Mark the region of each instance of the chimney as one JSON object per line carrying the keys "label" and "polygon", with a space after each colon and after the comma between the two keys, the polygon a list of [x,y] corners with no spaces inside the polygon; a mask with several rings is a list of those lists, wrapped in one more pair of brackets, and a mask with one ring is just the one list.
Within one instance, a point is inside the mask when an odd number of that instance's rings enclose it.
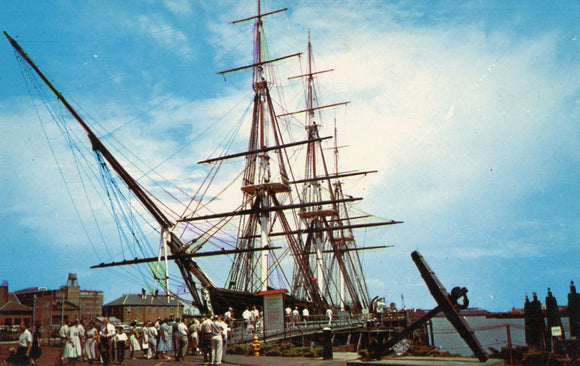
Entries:
{"label": "chimney", "polygon": [[0,286],[0,306],[5,304],[8,300],[8,281],[4,280],[3,280]]}
{"label": "chimney", "polygon": [[76,273],[69,273],[68,278],[66,285],[68,287],[80,287],[77,280],[77,276]]}

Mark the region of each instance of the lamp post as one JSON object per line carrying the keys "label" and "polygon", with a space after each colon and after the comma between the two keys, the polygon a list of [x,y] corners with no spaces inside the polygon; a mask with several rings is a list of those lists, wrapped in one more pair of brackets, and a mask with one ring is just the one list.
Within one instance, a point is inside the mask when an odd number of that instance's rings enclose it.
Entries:
{"label": "lamp post", "polygon": [[63,290],[62,295],[61,312],[61,326],[65,325],[64,324],[64,313],[65,297],[65,293]]}

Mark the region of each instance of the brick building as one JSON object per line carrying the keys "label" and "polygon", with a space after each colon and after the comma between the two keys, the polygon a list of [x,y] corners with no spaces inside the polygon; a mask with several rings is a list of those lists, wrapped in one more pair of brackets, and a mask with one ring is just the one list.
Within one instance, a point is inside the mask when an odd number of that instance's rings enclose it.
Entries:
{"label": "brick building", "polygon": [[82,290],[79,285],[76,274],[70,273],[65,285],[55,290],[50,290],[45,287],[36,287],[24,289],[13,293],[19,299],[20,303],[33,309],[33,313],[32,317],[35,323],[39,323],[40,325],[61,324],[71,319],[92,320],[101,315],[104,296],[102,291],[86,290]]}
{"label": "brick building", "polygon": [[22,320],[28,327],[32,324],[33,309],[31,307],[21,304],[16,296],[9,293],[8,281],[3,281],[0,285],[0,326],[18,326]]}
{"label": "brick building", "polygon": [[103,314],[107,316],[113,316],[119,319],[123,323],[129,323],[133,321],[141,322],[148,321],[153,321],[159,318],[177,318],[183,315],[184,304],[174,297],[165,295],[135,294],[126,294],[103,306]]}

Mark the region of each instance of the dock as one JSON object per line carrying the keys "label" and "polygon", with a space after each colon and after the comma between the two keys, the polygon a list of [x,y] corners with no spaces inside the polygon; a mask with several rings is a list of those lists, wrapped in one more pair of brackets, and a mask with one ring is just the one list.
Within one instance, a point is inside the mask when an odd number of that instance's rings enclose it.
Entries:
{"label": "dock", "polygon": [[484,362],[480,362],[477,358],[459,357],[408,357],[389,358],[378,360],[369,361],[359,360],[350,360],[346,362],[346,366],[366,366],[364,365],[373,366],[479,366],[477,365],[486,366],[497,366],[504,365],[504,361],[497,359],[490,359]]}

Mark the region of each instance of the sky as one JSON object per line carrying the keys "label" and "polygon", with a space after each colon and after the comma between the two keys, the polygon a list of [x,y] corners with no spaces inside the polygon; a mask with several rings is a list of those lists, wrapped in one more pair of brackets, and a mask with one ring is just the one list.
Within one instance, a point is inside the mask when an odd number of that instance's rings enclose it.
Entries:
{"label": "sky", "polygon": [[[360,252],[370,294],[407,307],[431,308],[436,305],[410,257],[412,251],[419,250],[446,288],[467,287],[470,305],[498,312],[523,307],[524,296],[537,292],[542,300],[549,286],[560,304],[565,304],[570,280],[580,281],[579,265],[580,210],[580,3],[576,1],[304,1],[262,1],[264,12],[288,7],[288,11],[264,19],[269,52],[274,57],[305,51],[309,30],[318,69],[335,69],[319,79],[321,95],[327,103],[349,100],[348,107],[329,113],[330,120],[336,117],[343,170],[378,170],[377,174],[344,182],[349,194],[366,198],[357,207],[380,218],[400,220],[403,224],[358,232],[358,241],[367,245],[394,245],[386,250]],[[15,38],[68,100],[74,105],[144,186],[180,195],[168,182],[193,195],[207,169],[196,164],[215,152],[236,125],[252,93],[248,72],[220,76],[217,72],[251,63],[251,23],[229,24],[255,14],[255,1],[50,1],[3,1],[0,19],[2,29]],[[102,220],[108,213],[107,204],[93,196],[91,183],[77,177],[96,161],[75,158],[69,151],[76,146],[50,120],[41,97],[25,83],[25,76],[8,41],[0,42],[0,202],[3,255],[0,267],[0,280],[8,280],[11,291],[38,286],[57,288],[65,284],[68,273],[77,273],[81,288],[105,291],[105,303],[142,289],[141,277],[130,269],[88,269],[93,264],[138,256],[120,243],[112,224]],[[224,284],[228,259],[197,261],[216,283]],[[301,97],[292,86],[286,100],[293,108]],[[283,74],[296,66],[297,61],[283,61],[279,67]],[[155,237],[154,226],[145,226],[144,235]],[[158,243],[153,240],[150,249],[155,256]],[[74,132],[80,141],[84,133]]]}

